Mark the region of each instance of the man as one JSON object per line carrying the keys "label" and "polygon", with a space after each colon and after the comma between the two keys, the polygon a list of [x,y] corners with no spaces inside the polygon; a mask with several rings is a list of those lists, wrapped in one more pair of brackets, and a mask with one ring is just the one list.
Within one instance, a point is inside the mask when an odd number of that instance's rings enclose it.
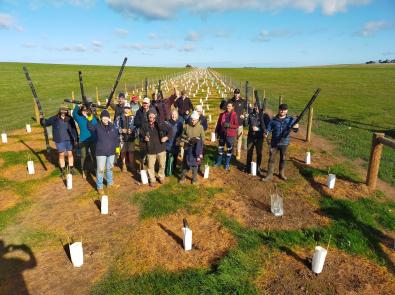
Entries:
{"label": "man", "polygon": [[226,107],[226,111],[220,114],[217,123],[215,131],[219,140],[218,153],[216,162],[215,166],[222,166],[222,161],[224,150],[226,144],[227,149],[225,169],[229,172],[230,166],[230,162],[232,154],[232,149],[234,140],[237,135],[238,121],[236,112],[234,112],[232,103],[228,102]]}
{"label": "man", "polygon": [[[65,153],[67,153],[69,169],[72,174],[75,174],[74,167],[74,160],[72,150],[73,150],[73,146],[78,144],[78,135],[74,120],[68,113],[68,106],[61,106],[57,115],[55,115],[45,120],[45,126],[52,126],[53,134],[53,138],[55,142],[58,154],[59,164],[61,172],[63,179],[66,175],[65,166]],[[41,125],[43,125],[43,119],[40,120]]]}
{"label": "man", "polygon": [[[88,126],[88,120],[87,118],[90,111],[85,105],[75,105],[75,107],[72,114],[74,119],[77,123],[79,127],[80,133],[79,142],[81,153],[81,160],[80,164],[81,166],[82,176],[85,180],[89,171],[88,166],[88,159],[90,159],[92,164],[92,168],[96,167],[95,166],[94,155],[95,155],[95,151],[96,133],[89,131]],[[98,123],[95,117],[92,120],[92,124],[95,125]]]}
{"label": "man", "polygon": [[148,116],[148,124],[144,125],[140,131],[141,136],[145,145],[145,149],[147,152],[147,159],[148,173],[151,187],[156,187],[155,165],[158,160],[159,168],[158,174],[159,178],[159,183],[163,184],[165,179],[166,150],[166,143],[168,139],[172,136],[172,129],[169,125],[164,122],[157,122],[156,119],[157,115],[156,112],[149,111]]}
{"label": "man", "polygon": [[96,132],[97,137],[96,148],[95,152],[96,158],[97,167],[96,174],[97,179],[96,184],[98,193],[103,195],[103,186],[104,170],[106,170],[106,180],[108,188],[113,187],[119,187],[113,184],[113,172],[112,170],[114,165],[115,153],[119,154],[120,149],[118,144],[120,144],[118,131],[110,121],[110,113],[106,110],[102,110],[100,117],[100,121],[95,125],[92,123],[93,117],[92,115],[88,117],[88,129],[92,132]]}
{"label": "man", "polygon": [[235,89],[233,98],[230,100],[233,104],[234,110],[236,113],[238,121],[237,138],[237,142],[236,159],[239,160],[241,156],[242,139],[243,135],[243,127],[246,113],[248,108],[247,105],[247,101],[241,98],[240,91],[239,89]]}
{"label": "man", "polygon": [[204,131],[207,131],[208,127],[207,119],[206,116],[203,115],[203,109],[202,105],[198,105],[195,107],[195,111],[198,113],[199,117],[199,121],[201,126],[203,127]]}
{"label": "man", "polygon": [[177,110],[173,110],[171,114],[171,119],[167,122],[172,129],[172,135],[169,139],[166,144],[166,176],[171,176],[175,170],[177,163],[177,159],[180,149],[178,144],[178,140],[182,133],[183,129],[183,120],[180,118]]}
{"label": "man", "polygon": [[116,118],[117,117],[123,113],[123,108],[126,102],[125,95],[125,94],[121,92],[118,96],[118,104],[115,104],[112,99],[109,106],[115,111],[114,118],[114,122]]}
{"label": "man", "polygon": [[126,158],[130,159],[129,160],[130,168],[133,172],[135,169],[134,157],[135,145],[136,133],[136,129],[134,125],[134,117],[132,113],[131,108],[129,103],[125,103],[124,108],[124,113],[118,116],[115,121],[114,124],[120,135],[121,149],[121,153],[120,155],[122,163],[121,172],[127,172],[126,163]]}
{"label": "man", "polygon": [[181,91],[181,95],[174,103],[174,108],[175,106],[178,110],[180,118],[181,117],[185,120],[183,121],[187,121],[190,115],[190,113],[193,109],[193,105],[189,97],[186,97],[186,91],[184,90]]}
{"label": "man", "polygon": [[184,154],[181,178],[180,179],[180,183],[183,183],[185,180],[187,172],[192,168],[192,184],[197,184],[197,174],[199,166],[203,158],[203,148],[205,135],[204,130],[199,121],[199,115],[195,110],[191,116],[189,122],[184,129],[181,138],[181,143],[184,147]]}
{"label": "man", "polygon": [[137,134],[140,134],[139,138],[140,156],[140,170],[141,168],[142,170],[145,165],[146,161],[146,149],[145,151],[146,144],[144,144],[144,138],[141,134],[140,130],[144,127],[148,125],[148,114],[151,110],[151,112],[156,112],[155,108],[151,107],[150,103],[150,99],[146,96],[143,100],[142,106],[136,113],[134,121],[134,125],[138,129],[136,130]]}
{"label": "man", "polygon": [[248,174],[251,170],[251,163],[253,156],[254,149],[256,150],[257,172],[260,173],[260,170],[262,158],[262,151],[264,138],[264,134],[268,125],[270,121],[270,118],[256,103],[251,113],[249,114],[248,119],[248,128],[249,126],[247,141],[247,156],[246,171]]}
{"label": "man", "polygon": [[[290,141],[290,134],[291,128],[295,120],[293,117],[287,115],[288,111],[288,107],[287,104],[280,104],[278,114],[272,118],[268,125],[267,129],[264,135],[265,139],[269,133],[272,133],[271,144],[269,156],[268,173],[266,177],[261,180],[263,181],[267,181],[272,179],[273,175],[273,171],[275,160],[276,153],[280,151],[280,159],[279,164],[280,178],[286,181],[287,177],[285,175],[285,161],[287,149]],[[292,129],[292,131],[297,132],[300,125],[296,124]]]}

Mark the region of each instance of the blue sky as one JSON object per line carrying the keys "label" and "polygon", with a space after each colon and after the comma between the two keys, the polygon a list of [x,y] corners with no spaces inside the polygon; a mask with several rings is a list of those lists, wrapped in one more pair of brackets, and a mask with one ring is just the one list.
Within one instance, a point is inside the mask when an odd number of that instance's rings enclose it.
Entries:
{"label": "blue sky", "polygon": [[221,0],[171,0],[165,1],[109,0],[105,1],[85,0],[44,0],[22,1],[0,0],[0,61],[12,61],[50,63],[119,65],[125,55],[129,58],[128,65],[145,66],[183,66],[188,63],[198,66],[208,66],[239,67],[244,66],[275,67],[356,63],[387,58],[395,59],[395,1],[389,0],[240,0],[229,1]]}

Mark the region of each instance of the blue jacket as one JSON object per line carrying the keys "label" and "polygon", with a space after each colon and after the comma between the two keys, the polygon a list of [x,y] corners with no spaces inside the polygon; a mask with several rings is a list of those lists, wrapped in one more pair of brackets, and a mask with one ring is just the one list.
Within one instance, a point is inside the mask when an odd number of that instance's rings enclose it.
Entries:
{"label": "blue jacket", "polygon": [[59,143],[63,141],[67,141],[78,142],[78,135],[75,123],[72,117],[68,116],[66,116],[65,120],[61,119],[60,115],[57,114],[45,120],[45,125],[48,126],[52,126],[53,134],[53,140],[57,143]]}
{"label": "blue jacket", "polygon": [[[267,128],[266,132],[268,135],[271,131],[272,133],[271,146],[274,147],[281,145],[289,145],[290,139],[290,133],[292,124],[294,123],[296,119],[288,115],[283,119],[281,120],[276,114],[270,121]],[[299,130],[294,128],[293,127],[293,131],[296,132]]]}
{"label": "blue jacket", "polygon": [[[73,117],[75,121],[76,121],[78,125],[80,130],[80,134],[79,141],[82,142],[92,142],[96,141],[96,134],[93,132],[89,131],[87,126],[88,124],[88,119],[79,113],[79,107],[80,106],[76,105],[73,111]],[[94,117],[92,121],[93,125],[97,124],[97,121],[95,117]]]}
{"label": "blue jacket", "polygon": [[178,118],[178,120],[177,121],[173,121],[171,118],[168,122],[168,123],[172,128],[172,135],[166,143],[166,151],[171,152],[174,154],[178,152],[179,148],[176,144],[177,138],[180,137],[183,129],[183,122],[182,118]]}
{"label": "blue jacket", "polygon": [[110,156],[115,154],[115,149],[120,145],[119,135],[118,131],[110,121],[106,126],[102,122],[98,122],[96,125],[91,122],[93,121],[88,121],[88,129],[92,132],[96,132],[97,137],[96,146],[96,156]]}

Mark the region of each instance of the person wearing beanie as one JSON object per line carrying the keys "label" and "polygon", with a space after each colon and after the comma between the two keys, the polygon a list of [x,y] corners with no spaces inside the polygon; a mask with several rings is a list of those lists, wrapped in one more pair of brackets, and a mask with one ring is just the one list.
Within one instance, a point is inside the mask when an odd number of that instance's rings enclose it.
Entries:
{"label": "person wearing beanie", "polygon": [[195,107],[195,111],[198,113],[199,117],[199,121],[205,132],[208,128],[208,124],[206,116],[203,115],[203,109],[202,105],[198,105]]}
{"label": "person wearing beanie", "polygon": [[118,95],[118,102],[116,105],[111,99],[110,106],[115,112],[114,117],[114,122],[116,118],[117,117],[123,113],[123,109],[126,102],[125,94],[122,92],[121,91]]}
{"label": "person wearing beanie", "polygon": [[185,181],[186,175],[191,168],[192,171],[192,184],[197,184],[197,175],[198,169],[200,164],[203,159],[203,150],[204,144],[205,134],[204,130],[199,121],[199,113],[195,111],[191,114],[189,122],[185,127],[181,136],[181,144],[184,148],[184,155],[182,167],[182,172],[181,177],[179,182],[182,183]]}
{"label": "person wearing beanie", "polygon": [[103,194],[103,185],[104,171],[106,171],[106,178],[107,188],[113,187],[117,187],[119,185],[114,185],[113,180],[113,170],[115,155],[115,153],[119,154],[120,150],[119,145],[120,143],[118,130],[115,127],[110,121],[110,114],[105,108],[100,115],[100,120],[97,124],[93,124],[93,115],[88,116],[88,128],[91,132],[95,132],[97,137],[95,154],[97,166],[96,173],[97,178],[96,183],[97,190],[99,194]]}
{"label": "person wearing beanie", "polygon": [[226,111],[220,114],[217,123],[215,131],[219,140],[218,153],[216,162],[214,166],[221,166],[223,157],[224,148],[226,144],[227,149],[225,165],[225,168],[228,172],[230,168],[230,164],[232,153],[233,145],[236,135],[237,137],[238,123],[237,113],[233,109],[233,105],[231,102],[227,102]]}
{"label": "person wearing beanie", "polygon": [[177,162],[177,158],[180,151],[179,145],[177,144],[183,130],[183,120],[180,118],[177,110],[172,110],[171,117],[168,123],[172,129],[172,135],[169,139],[166,144],[166,176],[172,176],[176,168]]}
{"label": "person wearing beanie", "polygon": [[131,110],[131,107],[129,103],[125,103],[124,108],[124,112],[118,116],[115,120],[114,125],[118,131],[120,135],[120,139],[121,153],[120,155],[122,163],[122,167],[121,168],[122,172],[126,172],[126,158],[129,158],[130,169],[135,172],[134,153],[135,149],[136,129],[134,125],[134,116]]}
{"label": "person wearing beanie", "polygon": [[255,149],[256,155],[257,173],[261,174],[261,167],[264,137],[264,134],[268,125],[270,121],[270,116],[262,110],[256,102],[251,112],[249,113],[247,123],[248,127],[247,146],[247,153],[246,172],[250,174],[251,168],[251,162],[253,158],[254,149]]}
{"label": "person wearing beanie", "polygon": [[164,183],[165,179],[166,150],[166,143],[171,136],[172,138],[172,130],[168,123],[162,122],[156,122],[157,113],[152,110],[148,112],[148,124],[143,126],[140,130],[141,136],[143,139],[142,143],[147,154],[147,159],[148,173],[151,187],[155,187],[156,185],[155,164],[158,162],[159,165],[158,176],[159,183]]}
{"label": "person wearing beanie", "polygon": [[139,102],[138,101],[138,97],[136,96],[132,96],[130,102],[130,108],[132,112],[133,115],[135,115],[141,106]]}
{"label": "person wearing beanie", "polygon": [[[62,105],[59,109],[58,114],[55,115],[45,120],[45,127],[52,126],[53,138],[55,142],[58,155],[59,166],[61,171],[61,174],[63,178],[66,176],[65,163],[65,155],[67,152],[68,164],[71,173],[75,175],[74,164],[74,160],[72,151],[74,146],[78,144],[78,134],[75,123],[73,119],[69,114],[68,107]],[[43,125],[44,120],[40,120],[41,125]]]}
{"label": "person wearing beanie", "polygon": [[285,161],[287,149],[290,142],[290,131],[297,132],[300,125],[297,124],[292,127],[296,119],[288,115],[288,108],[287,104],[281,104],[279,107],[278,114],[271,119],[266,130],[264,134],[265,139],[268,135],[268,134],[272,133],[269,156],[268,168],[268,172],[266,177],[261,180],[264,181],[272,180],[276,154],[280,151],[279,171],[279,175],[281,179],[286,180],[287,178],[285,175]]}
{"label": "person wearing beanie", "polygon": [[[96,134],[88,130],[88,119],[87,119],[89,112],[88,108],[84,105],[75,105],[72,115],[75,121],[78,125],[80,131],[79,142],[79,146],[81,151],[80,164],[82,176],[85,180],[89,172],[88,164],[90,159],[91,163],[91,168],[95,168],[95,150]],[[95,116],[92,121],[93,124],[98,124]]]}

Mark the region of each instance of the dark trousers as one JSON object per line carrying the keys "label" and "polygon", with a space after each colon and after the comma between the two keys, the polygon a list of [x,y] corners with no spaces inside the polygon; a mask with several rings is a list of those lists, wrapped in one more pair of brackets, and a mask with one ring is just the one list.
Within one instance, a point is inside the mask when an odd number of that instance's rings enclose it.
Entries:
{"label": "dark trousers", "polygon": [[82,142],[80,143],[81,157],[81,161],[80,163],[82,172],[83,171],[88,171],[89,169],[88,163],[90,158],[90,160],[92,164],[92,169],[95,169],[95,162],[94,158],[95,152],[95,143],[93,142]]}
{"label": "dark trousers", "polygon": [[181,177],[183,180],[190,169],[192,170],[192,181],[196,181],[197,177],[197,174],[199,166],[193,166],[189,167],[187,164],[186,157],[185,155],[183,160],[182,167],[182,172]]}
{"label": "dark trousers", "polygon": [[262,160],[263,140],[263,138],[261,138],[254,136],[248,136],[247,141],[247,161],[246,166],[248,171],[250,171],[251,167],[251,162],[253,158],[253,155],[254,149],[256,150],[257,168],[260,169]]}
{"label": "dark trousers", "polygon": [[280,152],[280,156],[279,167],[280,170],[285,167],[285,161],[288,145],[278,145],[270,148],[269,159],[269,165],[272,165],[273,167],[275,160],[275,158],[278,152]]}

